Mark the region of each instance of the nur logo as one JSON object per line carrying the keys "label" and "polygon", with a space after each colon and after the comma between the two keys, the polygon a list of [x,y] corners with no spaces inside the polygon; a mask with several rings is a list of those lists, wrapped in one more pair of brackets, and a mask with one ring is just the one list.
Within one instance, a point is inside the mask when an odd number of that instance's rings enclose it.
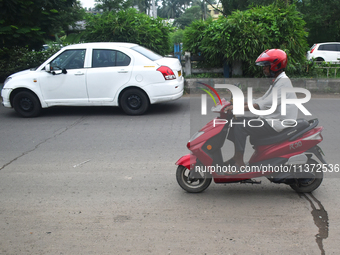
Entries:
{"label": "nur logo", "polygon": [[[303,115],[312,115],[302,104],[308,102],[311,97],[311,93],[307,89],[301,88],[293,88],[281,88],[281,111],[282,115],[286,115],[286,104],[293,104],[305,114]],[[244,95],[241,89],[234,85],[228,84],[216,84],[215,87],[217,89],[223,88],[228,89],[232,93],[233,99],[233,114],[238,115],[244,115]],[[248,86],[247,91],[248,99],[247,101],[250,112],[254,114],[263,116],[272,114],[276,110],[278,103],[277,91],[278,89],[274,87],[272,90],[273,103],[270,109],[264,110],[258,110],[253,107],[253,103],[252,88]],[[201,94],[201,114],[206,116],[207,112],[207,98],[206,94]],[[304,98],[288,99],[286,97],[287,94],[292,92],[297,93],[302,93],[306,96]],[[219,100],[219,103],[222,104],[220,97],[216,90],[210,86],[201,82],[197,82],[205,86],[215,93]],[[211,96],[216,106],[216,101],[213,96],[211,92],[206,89],[200,88],[201,89]]]}

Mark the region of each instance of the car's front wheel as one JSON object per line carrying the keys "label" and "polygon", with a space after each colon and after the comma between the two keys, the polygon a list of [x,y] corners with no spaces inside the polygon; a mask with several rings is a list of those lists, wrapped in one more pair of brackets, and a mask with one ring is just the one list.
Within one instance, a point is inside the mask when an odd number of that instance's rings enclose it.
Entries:
{"label": "car's front wheel", "polygon": [[13,107],[16,112],[21,116],[26,118],[35,117],[39,115],[41,111],[41,106],[40,102],[38,98],[34,93],[27,91],[21,91],[14,96],[13,101]]}
{"label": "car's front wheel", "polygon": [[135,88],[131,88],[124,91],[120,99],[120,105],[123,110],[126,114],[133,115],[139,115],[144,114],[147,110],[149,106],[149,100],[147,96],[144,92],[139,89]]}

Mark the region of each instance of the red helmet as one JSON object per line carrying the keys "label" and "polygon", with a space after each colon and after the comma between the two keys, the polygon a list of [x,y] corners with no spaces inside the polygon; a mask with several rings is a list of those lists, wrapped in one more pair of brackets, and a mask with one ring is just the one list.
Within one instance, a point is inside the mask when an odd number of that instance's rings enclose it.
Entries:
{"label": "red helmet", "polygon": [[283,50],[277,49],[268,49],[270,50],[266,50],[257,58],[256,63],[256,65],[263,66],[271,65],[270,66],[270,70],[274,72],[277,72],[287,66],[287,55]]}

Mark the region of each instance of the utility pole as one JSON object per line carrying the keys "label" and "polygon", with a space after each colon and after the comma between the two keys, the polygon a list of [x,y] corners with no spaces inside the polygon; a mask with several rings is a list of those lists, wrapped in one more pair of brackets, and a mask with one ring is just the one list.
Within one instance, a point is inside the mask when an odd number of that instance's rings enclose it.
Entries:
{"label": "utility pole", "polygon": [[203,0],[203,5],[204,9],[203,20],[206,20],[206,15],[207,17],[206,11],[207,13],[205,0]]}
{"label": "utility pole", "polygon": [[155,3],[155,0],[152,0],[152,11],[153,9],[152,14],[153,18],[157,18],[157,11]]}

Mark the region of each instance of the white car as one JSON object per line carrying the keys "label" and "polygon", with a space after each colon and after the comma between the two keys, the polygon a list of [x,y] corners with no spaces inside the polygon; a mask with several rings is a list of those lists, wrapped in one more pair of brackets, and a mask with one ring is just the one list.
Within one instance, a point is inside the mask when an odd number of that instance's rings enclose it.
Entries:
{"label": "white car", "polygon": [[327,43],[322,43],[314,44],[311,48],[307,53],[307,59],[309,60],[314,59],[317,61],[335,62],[339,62],[340,60],[340,43],[338,42],[331,42]]}
{"label": "white car", "polygon": [[132,115],[143,114],[151,104],[178,99],[183,95],[184,85],[184,79],[182,73],[182,66],[177,58],[169,58],[163,57],[137,44],[125,43],[86,43],[67,46],[63,48],[37,68],[16,73],[11,75],[6,80],[1,93],[4,107],[13,107],[17,113],[23,117],[34,117],[39,115],[42,108],[57,106],[120,106],[125,113]]}

